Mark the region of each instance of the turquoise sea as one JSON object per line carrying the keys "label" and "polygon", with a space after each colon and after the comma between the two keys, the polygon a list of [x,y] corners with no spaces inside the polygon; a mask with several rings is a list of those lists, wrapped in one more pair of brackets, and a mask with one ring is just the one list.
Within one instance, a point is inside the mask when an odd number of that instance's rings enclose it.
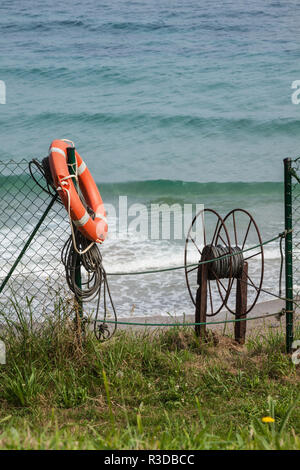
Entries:
{"label": "turquoise sea", "polygon": [[[142,1],[100,0],[53,2],[2,0],[0,6],[0,80],[6,81],[6,105],[0,105],[0,123],[1,161],[40,158],[46,156],[50,142],[55,138],[68,138],[74,141],[98,184],[105,202],[117,204],[119,195],[127,195],[131,203],[142,203],[148,206],[152,203],[201,203],[220,212],[224,216],[231,208],[242,207],[253,213],[265,240],[283,230],[283,158],[299,156],[300,107],[292,103],[292,82],[300,79],[300,4],[295,0],[275,1],[255,0],[251,1],[147,0]],[[164,241],[142,241],[137,238],[123,241],[109,240],[102,246],[107,270],[142,269],[183,264],[183,245]],[[157,293],[159,287],[163,288],[162,279],[154,276],[151,281],[130,280],[125,285],[121,279],[112,280],[124,289],[114,288],[120,296],[120,308],[125,314],[133,303],[139,305],[141,313],[161,313],[164,294]],[[278,273],[279,261],[278,243],[266,247],[266,288],[272,288]],[[169,304],[162,308],[178,312],[185,301],[169,285],[166,289]]]}

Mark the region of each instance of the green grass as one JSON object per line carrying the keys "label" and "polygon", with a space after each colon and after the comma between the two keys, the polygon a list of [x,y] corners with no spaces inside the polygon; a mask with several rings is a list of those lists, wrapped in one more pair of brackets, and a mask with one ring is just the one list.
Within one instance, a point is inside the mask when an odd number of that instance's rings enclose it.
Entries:
{"label": "green grass", "polygon": [[[0,366],[0,449],[300,449],[299,369],[284,352],[284,333],[266,329],[260,334],[252,335],[244,347],[237,345],[231,338],[213,335],[208,343],[200,344],[192,329],[175,327],[157,332],[121,332],[106,344],[97,343],[92,334],[80,341],[72,323],[63,312],[45,323],[40,331],[34,329],[28,300],[28,312],[22,313],[15,304],[18,317],[18,325],[8,322],[6,329],[1,331],[7,347],[7,364]],[[261,421],[263,416],[272,416],[276,422],[268,424]],[[299,329],[295,336],[300,338]]]}

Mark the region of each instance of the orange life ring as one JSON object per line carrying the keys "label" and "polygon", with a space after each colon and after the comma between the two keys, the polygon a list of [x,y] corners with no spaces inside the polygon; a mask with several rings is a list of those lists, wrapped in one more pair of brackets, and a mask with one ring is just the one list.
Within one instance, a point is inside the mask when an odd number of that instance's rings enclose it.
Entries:
{"label": "orange life ring", "polygon": [[95,242],[102,243],[106,237],[108,228],[107,224],[106,215],[102,199],[95,182],[90,172],[78,152],[75,150],[77,169],[78,182],[83,196],[87,204],[93,211],[95,215],[94,219],[90,216],[82,203],[72,180],[73,178],[69,171],[67,163],[67,148],[71,145],[63,140],[54,140],[49,147],[49,163],[54,184],[66,209],[69,213],[71,219],[75,225],[86,238]]}

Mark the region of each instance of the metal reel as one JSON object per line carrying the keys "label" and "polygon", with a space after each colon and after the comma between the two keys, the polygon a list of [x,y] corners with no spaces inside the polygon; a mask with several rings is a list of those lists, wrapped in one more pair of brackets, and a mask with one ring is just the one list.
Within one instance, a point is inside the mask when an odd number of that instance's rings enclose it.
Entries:
{"label": "metal reel", "polygon": [[[257,224],[249,212],[243,209],[234,209],[225,216],[224,220],[231,242],[231,247],[234,252],[235,246],[241,250],[257,246],[257,249],[251,249],[243,253],[243,259],[248,265],[248,271],[246,275],[247,279],[248,301],[247,309],[245,314],[248,314],[254,307],[258,299],[262,287],[264,271],[264,255],[261,236]],[[231,278],[230,294],[227,298],[226,303],[226,309],[235,315],[235,298],[237,281],[241,276],[236,276]]]}
{"label": "metal reel", "polygon": [[[216,247],[222,247],[222,255],[226,255],[231,253],[231,246],[228,232],[223,220],[219,214],[212,209],[203,209],[196,214],[189,229],[186,239],[184,256],[185,274],[187,286],[192,301],[196,306],[196,293],[198,285],[198,266],[189,266],[201,261],[218,257],[216,254]],[[226,304],[229,297],[232,284],[232,257],[227,257],[226,270],[227,277],[221,279],[216,271],[214,262],[207,263],[208,271],[208,285],[207,316],[213,316],[220,312]]]}

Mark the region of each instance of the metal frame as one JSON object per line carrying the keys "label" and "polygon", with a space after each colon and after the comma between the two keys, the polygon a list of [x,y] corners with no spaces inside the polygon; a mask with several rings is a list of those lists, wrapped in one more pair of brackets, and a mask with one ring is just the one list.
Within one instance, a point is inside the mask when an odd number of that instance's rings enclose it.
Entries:
{"label": "metal frame", "polygon": [[[243,264],[243,271],[240,279],[237,279],[236,299],[235,316],[239,321],[235,323],[234,331],[235,333],[235,339],[239,344],[245,344],[247,320],[247,290],[248,264],[246,260]],[[207,308],[208,280],[208,269],[207,264],[198,265],[198,272],[197,281],[198,287],[196,293],[195,318],[195,323],[204,323],[201,325],[195,325],[195,334],[203,340],[206,340],[206,334]]]}
{"label": "metal frame", "polygon": [[285,225],[285,283],[286,305],[285,312],[286,310],[286,349],[287,353],[292,353],[293,333],[293,319],[294,315],[293,288],[293,240],[292,229],[293,225],[292,218],[292,174],[291,163],[292,161],[289,157],[284,160],[284,203]]}

